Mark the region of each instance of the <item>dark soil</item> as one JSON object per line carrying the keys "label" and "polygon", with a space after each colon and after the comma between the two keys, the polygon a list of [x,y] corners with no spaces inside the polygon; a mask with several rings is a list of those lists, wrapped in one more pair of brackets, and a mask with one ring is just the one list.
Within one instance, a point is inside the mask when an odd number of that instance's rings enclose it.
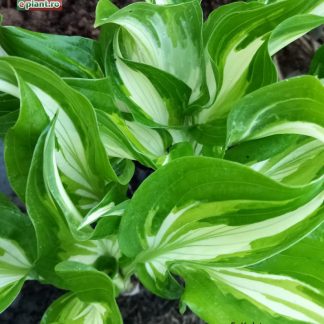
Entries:
{"label": "dark soil", "polygon": [[[34,31],[70,35],[80,35],[90,37],[96,37],[98,34],[98,30],[93,29],[93,25],[95,14],[95,9],[97,0],[63,0],[63,10],[60,12],[19,12],[15,9],[16,1],[10,0],[0,0],[1,12],[4,16],[4,25],[11,25],[24,27]],[[206,0],[202,2],[206,14],[221,4],[226,4],[235,1],[227,0],[218,0],[210,1]],[[113,0],[114,3],[121,7],[131,3],[136,2],[136,0]]]}
{"label": "dark soil", "polygon": [[[125,296],[119,297],[118,302],[122,314],[124,319],[124,324],[203,324],[203,322],[190,312],[180,315],[178,311],[178,302],[163,300],[153,295],[141,288],[139,293],[133,296]],[[20,295],[15,301],[0,317],[0,324],[35,324],[40,322],[42,316],[48,307],[53,301],[61,296],[64,292],[54,287],[42,285],[36,281],[30,281],[25,283]]]}
{"label": "dark soil", "polygon": [[310,64],[313,56],[318,47],[323,44],[324,38],[324,32],[323,28],[318,28],[318,29],[296,41],[282,50],[277,56],[278,62],[279,63],[281,72],[283,77],[291,77],[302,74],[306,74],[309,70]]}
{"label": "dark soil", "polygon": [[[93,25],[97,0],[63,0],[63,10],[60,12],[19,12],[15,9],[16,1],[12,0],[0,0],[0,12],[4,17],[3,25],[11,25],[18,26],[41,32],[70,35],[78,35],[95,38],[98,36],[98,30],[93,28]],[[309,36],[297,41],[286,48],[277,55],[277,58],[281,68],[281,73],[283,77],[288,77],[297,75],[307,73],[311,59],[318,45],[324,41],[323,31],[318,31]],[[205,18],[213,10],[221,5],[237,1],[238,0],[202,0]],[[138,1],[136,0],[113,0],[114,3],[120,7]]]}
{"label": "dark soil", "polygon": [[173,301],[163,300],[151,294],[142,288],[141,289],[139,295],[129,296],[122,296],[117,300],[124,318],[124,324],[203,324],[204,322],[196,317],[189,309],[185,314],[181,315],[178,310],[179,302],[177,301]]}
{"label": "dark soil", "polygon": [[20,294],[13,304],[2,314],[0,316],[0,324],[36,324],[40,322],[42,316],[48,307],[52,302],[63,294],[63,292],[51,286],[46,286],[39,283],[35,281],[29,281],[25,283],[25,284]]}
{"label": "dark soil", "polygon": [[[34,31],[70,35],[80,35],[95,38],[99,32],[93,28],[93,24],[95,13],[96,0],[63,0],[63,12],[19,12],[15,9],[16,1],[10,0],[0,0],[0,12],[4,17],[3,25],[11,25],[23,27]],[[190,312],[180,316],[178,309],[178,302],[161,300],[141,288],[139,294],[132,296],[122,296],[118,300],[125,324],[199,324],[203,322]],[[60,296],[63,292],[51,286],[45,286],[35,282],[27,282],[20,295],[11,307],[0,316],[0,324],[35,324],[39,322],[42,315],[51,302]],[[280,52],[277,56],[282,76],[292,76],[307,72],[311,58],[315,50],[324,39],[324,31],[319,30],[296,42]],[[226,4],[235,1],[225,0],[218,0],[210,1],[202,1],[205,16],[221,4]],[[138,168],[136,182],[142,181],[146,174],[144,170]],[[1,176],[0,181],[0,189],[10,195],[9,190]],[[116,4],[121,7],[135,1],[115,0]],[[4,174],[3,165],[0,163],[0,173]],[[136,184],[131,188],[130,195],[135,190]],[[0,144],[0,156],[2,155]]]}

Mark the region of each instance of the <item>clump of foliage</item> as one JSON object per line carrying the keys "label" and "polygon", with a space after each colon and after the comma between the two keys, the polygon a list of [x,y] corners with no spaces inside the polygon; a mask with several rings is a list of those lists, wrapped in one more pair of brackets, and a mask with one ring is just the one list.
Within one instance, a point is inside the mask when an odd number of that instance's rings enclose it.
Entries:
{"label": "clump of foliage", "polygon": [[[323,210],[324,120],[324,50],[320,49],[313,61],[309,75],[280,81],[272,57],[282,48],[324,22],[324,0],[297,0],[237,2],[220,7],[204,23],[200,2],[196,0],[160,0],[135,3],[120,10],[107,0],[99,0],[95,24],[102,30],[98,41],[84,38],[41,34],[14,27],[0,27],[0,128],[5,141],[5,159],[8,177],[12,187],[26,206],[27,216],[2,196],[0,211],[0,311],[5,310],[15,298],[26,280],[36,280],[69,291],[50,306],[41,323],[122,323],[115,297],[132,289],[131,277],[135,276],[147,289],[163,298],[180,300],[180,311],[189,308],[208,323],[225,323],[257,320],[265,323],[324,323],[324,317],[324,214]],[[155,171],[139,186],[132,198],[126,193],[135,170],[134,161]]]}

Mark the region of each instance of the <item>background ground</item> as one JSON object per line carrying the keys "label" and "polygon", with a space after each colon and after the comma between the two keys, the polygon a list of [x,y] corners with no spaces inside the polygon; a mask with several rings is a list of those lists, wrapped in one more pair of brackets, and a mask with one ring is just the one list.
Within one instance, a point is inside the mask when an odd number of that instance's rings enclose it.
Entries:
{"label": "background ground", "polygon": [[[94,19],[96,0],[63,0],[63,12],[19,12],[15,9],[16,1],[8,0],[0,0],[0,12],[4,17],[4,25],[13,25],[27,28],[35,31],[71,35],[80,35],[95,38],[99,32],[92,27]],[[183,316],[179,315],[177,302],[162,300],[141,289],[139,295],[120,297],[118,301],[124,320],[125,324],[201,324],[204,323],[189,311]],[[43,313],[53,300],[63,293],[53,287],[43,286],[34,282],[27,282],[18,298],[12,306],[0,316],[0,323],[7,324],[35,324],[39,322]],[[315,50],[324,39],[324,34],[322,30],[317,31],[296,42],[281,52],[276,56],[283,76],[292,76],[307,72],[310,60]],[[0,141],[0,190],[15,199],[5,177],[5,171],[2,159],[3,153],[3,147]],[[216,0],[212,1],[204,0],[202,2],[206,18],[213,9],[220,5],[235,2],[228,0]],[[121,7],[135,1],[115,0],[116,4]],[[139,169],[138,177],[142,176]]]}

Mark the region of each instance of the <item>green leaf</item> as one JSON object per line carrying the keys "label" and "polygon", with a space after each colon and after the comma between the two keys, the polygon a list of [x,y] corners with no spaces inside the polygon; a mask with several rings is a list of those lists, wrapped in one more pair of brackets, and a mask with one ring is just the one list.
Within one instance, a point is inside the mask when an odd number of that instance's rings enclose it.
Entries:
{"label": "green leaf", "polygon": [[[58,163],[55,159],[55,154],[56,150],[55,146],[55,131],[56,121],[54,121],[47,136],[44,147],[44,170],[43,172],[45,183],[52,196],[64,215],[71,231],[74,237],[78,240],[86,240],[90,238],[93,231],[90,226],[83,227],[83,215],[78,209],[68,195],[65,189],[62,181],[59,175]],[[127,187],[120,187],[118,184],[110,186],[106,186],[106,194],[101,201],[94,205],[94,207],[87,214],[86,218],[94,218],[99,209],[103,208],[105,209],[109,206],[121,202],[125,197]],[[82,205],[83,209],[89,209],[88,205]],[[131,173],[134,169],[127,168]]]}
{"label": "green leaf", "polygon": [[273,70],[273,65],[269,59],[263,62],[264,66],[260,66],[258,72],[252,78],[248,76],[253,66],[256,54],[269,38],[269,47],[267,55],[273,55],[280,49],[322,23],[324,14],[321,0],[306,2],[302,0],[286,0],[267,5],[255,2],[247,3],[235,3],[219,8],[211,14],[204,26],[204,32],[207,55],[207,78],[211,100],[206,109],[201,112],[198,119],[200,123],[210,122],[217,119],[226,117],[231,107],[230,103],[238,99],[248,92],[249,88],[257,88],[252,84],[260,79],[260,74],[269,83],[272,79],[267,80],[269,71]]}
{"label": "green leaf", "polygon": [[4,93],[0,93],[0,137],[4,137],[8,130],[14,125],[17,120],[19,112],[19,100],[16,98],[10,95]]}
{"label": "green leaf", "polygon": [[311,64],[310,70],[310,74],[316,75],[320,78],[324,78],[324,46],[321,46],[316,52]]}
{"label": "green leaf", "polygon": [[123,113],[132,114],[135,120],[151,127],[179,126],[185,117],[187,107],[191,93],[191,89],[184,83],[170,74],[149,65],[131,62],[120,57],[119,49],[115,54],[116,50],[109,46],[106,64],[106,74],[111,76],[110,86],[114,104]]}
{"label": "green leaf", "polygon": [[86,79],[68,78],[64,78],[65,82],[89,99],[91,103],[95,109],[101,110],[110,113],[116,112],[118,111],[114,101],[114,97],[112,93],[112,89],[111,82],[109,78],[97,79]]}
{"label": "green leaf", "polygon": [[[324,23],[324,10],[319,7],[317,8],[322,11],[317,12],[320,16],[309,14],[299,15],[289,18],[276,27],[271,34],[269,41],[269,52],[272,56],[283,48],[302,36],[307,32],[320,26]],[[314,13],[317,11],[313,11]]]}
{"label": "green leaf", "polygon": [[275,180],[292,185],[304,185],[323,175],[324,155],[324,147],[323,143],[317,140],[313,140],[308,138],[299,141],[281,153],[265,160],[259,162],[253,163],[250,167],[257,171],[262,173],[270,177]]}
{"label": "green leaf", "polygon": [[[36,231],[38,251],[37,252],[38,257],[35,268],[44,281],[55,285],[59,287],[63,287],[63,283],[54,270],[56,265],[62,261],[71,260],[90,265],[95,264],[96,260],[105,255],[118,259],[120,256],[119,248],[115,237],[107,237],[114,232],[105,231],[105,235],[99,232],[100,227],[97,231],[88,231],[90,238],[96,240],[77,241],[73,236],[68,225],[66,216],[57,208],[47,190],[43,175],[44,171],[44,148],[47,132],[43,132],[37,144],[34,155],[28,180],[26,202],[27,200],[27,209]],[[116,226],[114,221],[109,228]]]}
{"label": "green leaf", "polygon": [[[155,114],[149,106],[146,105],[150,104],[153,105],[152,98],[151,100],[147,100],[150,95],[152,96],[152,92],[149,90],[150,86],[148,84],[148,89],[141,89],[142,93],[140,97],[136,92],[140,92],[139,89],[136,90],[135,84],[128,80],[134,77],[135,82],[141,79],[135,80],[141,75],[154,86],[156,93],[162,100],[164,107],[158,108],[165,111],[168,115],[167,123],[162,121],[161,125],[178,126],[182,126],[185,121],[185,115],[188,114],[188,105],[192,91],[186,84],[175,78],[171,75],[155,68],[145,64],[135,63],[131,61],[123,60],[123,63],[127,65],[132,71],[126,69],[124,75],[127,81],[124,83],[130,92],[130,94],[135,102],[142,108],[147,107],[147,113],[150,114],[150,111]],[[144,88],[145,82],[140,83]],[[143,98],[143,93],[146,98]],[[146,90],[149,93],[145,93]],[[160,111],[157,116],[161,113]]]}
{"label": "green leaf", "polygon": [[[203,64],[201,30],[202,24],[201,8],[196,0],[171,6],[158,6],[146,3],[137,3],[118,11],[99,23],[105,27],[103,36],[100,41],[103,52],[103,60],[106,67],[105,73],[110,79],[110,86],[115,106],[124,113],[131,114],[136,121],[152,127],[179,126],[191,120],[185,116],[198,107],[190,104],[199,99],[202,94],[201,88]],[[177,61],[180,56],[187,58],[184,62]],[[181,43],[177,42],[177,38],[182,38]],[[187,65],[195,67],[188,70]],[[168,21],[175,21],[171,26]],[[161,35],[168,35],[168,37],[161,37]],[[172,57],[173,63],[169,62]],[[128,114],[127,119],[131,119]]]}
{"label": "green leaf", "polygon": [[[88,227],[79,230],[79,227],[83,219],[83,215],[72,201],[64,187],[62,180],[59,174],[59,169],[58,162],[55,157],[57,153],[56,152],[55,134],[56,132],[56,121],[54,121],[47,136],[44,147],[44,178],[47,190],[49,190],[52,196],[64,214],[72,233],[77,239],[82,240],[90,237],[92,228]],[[90,208],[86,205],[80,205],[85,209]],[[95,196],[94,199],[99,201],[99,197]],[[92,198],[90,193],[86,192],[86,194]]]}
{"label": "green leaf", "polygon": [[49,120],[39,100],[28,84],[21,78],[17,77],[20,94],[20,111],[18,119],[14,127],[10,129],[5,139],[5,158],[8,177],[11,185],[15,191],[24,202],[28,175],[32,158],[33,152],[39,137],[44,128],[48,125]]}
{"label": "green leaf", "polygon": [[96,12],[95,27],[102,25],[102,23],[104,23],[106,19],[117,11],[118,11],[118,7],[113,4],[110,0],[99,0],[96,7]]}
{"label": "green leaf", "polygon": [[[121,219],[121,215],[116,216],[112,215],[105,215],[103,218],[99,219],[99,220],[96,226],[93,234],[92,237],[93,240],[96,240],[105,238],[110,235],[117,235]],[[105,216],[109,216],[110,217],[105,217]]]}
{"label": "green leaf", "polygon": [[30,220],[27,216],[21,213],[19,209],[0,194],[1,214],[0,220],[1,224],[0,233],[2,239],[12,240],[16,242],[24,252],[28,260],[33,261],[36,257],[36,247],[35,234],[34,229]]}
{"label": "green leaf", "polygon": [[[169,267],[180,262],[189,262],[200,264],[231,266],[241,266],[251,264],[266,258],[288,246],[308,233],[323,220],[323,215],[318,212],[323,200],[322,179],[302,187],[291,187],[282,185],[246,167],[226,161],[212,158],[189,157],[175,160],[157,171],[142,184],[133,197],[121,222],[119,238],[122,252],[127,256],[135,259],[136,271],[144,285],[159,295],[174,298],[179,291],[170,282]],[[171,293],[175,290],[176,294]]]}
{"label": "green leaf", "polygon": [[[55,159],[59,166],[60,177],[67,189],[68,194],[78,208],[83,209],[91,204],[100,202],[106,193],[105,188],[105,183],[113,181],[127,184],[133,174],[132,163],[123,162],[122,169],[118,164],[116,172],[110,162],[100,138],[96,117],[94,109],[88,100],[70,87],[53,72],[35,63],[18,58],[6,57],[1,59],[3,74],[3,90],[19,97],[19,89],[14,76],[18,76],[28,84],[41,104],[48,118],[52,120],[57,113],[58,118],[55,135],[59,148],[55,155]],[[36,126],[39,130],[43,124]],[[89,206],[88,210],[94,206]]]}
{"label": "green leaf", "polygon": [[36,258],[36,242],[34,229],[28,217],[22,214],[18,209],[2,196],[0,196],[0,313],[2,312],[12,303],[19,293],[22,287],[24,282],[28,277],[33,268],[33,264]]}
{"label": "green leaf", "polygon": [[43,176],[43,155],[46,132],[44,132],[39,139],[35,149],[27,182],[26,199],[27,210],[35,228],[37,240],[37,253],[38,257],[35,267],[38,273],[43,277],[45,281],[50,282],[58,286],[62,285],[61,280],[56,274],[54,270],[56,264],[62,261],[61,256],[64,244],[68,245],[73,239],[64,219],[55,205],[46,188]]}
{"label": "green leaf", "polygon": [[99,78],[103,76],[99,63],[95,60],[96,41],[78,36],[69,36],[53,35],[34,32],[11,26],[8,27],[0,26],[0,45],[7,54],[11,56],[16,56],[31,60],[48,67],[58,74],[63,77],[72,77]]}
{"label": "green leaf", "polygon": [[189,265],[179,266],[174,269],[176,273],[184,278],[186,286],[182,301],[208,323],[215,323],[248,320],[262,320],[262,323],[321,323],[324,318],[324,283],[322,278],[323,260],[323,225],[308,236],[288,249],[275,256],[247,269],[241,268],[217,268],[207,267],[195,268]]}
{"label": "green leaf", "polygon": [[225,153],[224,158],[233,161],[238,162],[242,164],[251,164],[266,160],[283,152],[288,149],[292,146],[295,146],[297,141],[299,140],[301,136],[295,135],[286,134],[284,135],[274,135],[259,139],[244,142],[240,144],[229,148]]}
{"label": "green leaf", "polygon": [[[113,190],[109,191],[107,195],[99,205],[92,209],[84,219],[82,223],[79,228],[82,228],[99,220],[105,217],[119,216],[123,215],[127,207],[129,202],[128,200],[124,201],[119,204],[114,202],[118,202],[119,195],[118,188],[113,188]],[[107,236],[111,233],[106,233]],[[117,198],[115,197],[117,194]]]}
{"label": "green leaf", "polygon": [[[204,104],[205,108],[198,116],[197,120],[198,124],[193,129],[193,136],[197,141],[205,146],[204,150],[213,150],[215,146],[221,148],[225,146],[224,131],[226,124],[226,117],[236,100],[253,91],[277,81],[277,72],[271,57],[282,48],[324,22],[323,13],[319,1],[310,4],[302,1],[285,0],[266,6],[256,2],[249,4],[237,3],[222,7],[215,11],[209,18],[204,27],[206,43],[206,50],[210,56],[207,60],[207,83],[209,87],[210,99],[208,104]],[[302,14],[307,12],[311,14]]]}
{"label": "green leaf", "polygon": [[323,111],[324,89],[320,81],[313,77],[309,76],[305,76],[292,79],[265,87],[248,95],[236,103],[233,107],[228,119],[227,132],[227,147],[232,146],[245,141],[256,139],[278,134],[296,134],[310,136],[318,139],[324,142],[324,115]]}
{"label": "green leaf", "polygon": [[231,148],[226,153],[224,158],[245,164],[251,167],[251,168],[268,176],[275,180],[292,185],[301,185],[309,183],[322,175],[323,163],[323,153],[324,147],[322,142],[304,136],[292,135],[275,135],[264,138],[245,142]]}
{"label": "green leaf", "polygon": [[[193,102],[201,96],[200,89],[203,78],[202,71],[203,62],[201,30],[202,26],[202,13],[198,1],[182,2],[172,6],[158,6],[146,3],[136,3],[120,10],[100,22],[100,25],[107,24],[113,24],[120,27],[114,31],[114,52],[121,58],[138,63],[149,65],[172,75],[186,84],[191,88],[192,92],[190,102]],[[120,60],[117,64],[119,71],[131,73]],[[133,71],[133,77],[139,78],[143,80],[143,76],[137,74]],[[126,76],[124,73],[123,81],[126,82]]]}
{"label": "green leaf", "polygon": [[135,121],[128,121],[123,119],[117,114],[113,114],[109,115],[99,111],[97,111],[98,120],[101,139],[108,155],[112,157],[127,159],[136,160],[149,167],[156,168],[156,164],[157,160],[165,155],[166,144],[162,134],[156,129],[149,128]]}
{"label": "green leaf", "polygon": [[11,67],[5,63],[1,63],[0,66],[1,77],[0,82],[0,121],[1,123],[0,130],[2,138],[6,133],[15,123],[18,117],[19,113],[19,91],[16,86],[17,79],[11,73],[7,73],[7,71]]}
{"label": "green leaf", "polygon": [[226,153],[224,158],[245,164],[257,171],[262,173],[270,177],[275,180],[288,184],[295,185],[302,185],[308,183],[322,175],[323,163],[323,153],[324,147],[322,142],[304,136],[292,135],[275,135],[245,142],[231,148]]}
{"label": "green leaf", "polygon": [[248,68],[247,75],[248,86],[245,91],[245,95],[253,91],[278,81],[278,77],[276,68],[269,54],[268,43],[269,42],[265,42],[259,49],[256,53]]}
{"label": "green leaf", "polygon": [[[243,86],[244,90],[242,93],[246,94],[270,84],[277,82],[278,78],[276,68],[269,54],[268,46],[268,42],[264,42],[264,44],[258,49],[246,71]],[[218,117],[218,118],[209,122],[195,125],[196,126],[191,127],[191,132],[197,142],[204,145],[204,150],[222,150],[226,141],[226,118],[222,117]],[[231,103],[231,99],[235,99],[235,96],[233,95],[230,100],[223,104],[223,108]],[[237,88],[237,92],[242,90],[240,83]],[[234,87],[232,91],[236,91]],[[200,114],[204,114],[203,110]],[[206,112],[208,112],[207,108]]]}
{"label": "green leaf", "polygon": [[56,267],[58,274],[63,278],[65,285],[71,292],[64,295],[53,303],[48,309],[44,315],[41,322],[42,324],[51,323],[90,323],[115,324],[122,323],[122,319],[115,300],[115,292],[113,284],[107,275],[92,268],[75,262],[65,262],[60,264]]}

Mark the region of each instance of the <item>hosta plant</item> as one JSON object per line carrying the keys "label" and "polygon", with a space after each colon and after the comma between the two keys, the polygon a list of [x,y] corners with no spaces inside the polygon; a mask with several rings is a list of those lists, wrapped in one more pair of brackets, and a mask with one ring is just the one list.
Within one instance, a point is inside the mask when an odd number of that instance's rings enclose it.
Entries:
{"label": "hosta plant", "polygon": [[[180,300],[180,312],[189,308],[206,322],[212,324],[236,322],[289,323],[324,323],[324,212],[323,208],[324,124],[324,48],[320,48],[314,58],[308,75],[281,80],[273,57],[281,49],[324,22],[324,0],[290,0],[237,2],[219,7],[204,21],[199,0],[154,0],[134,3],[120,10],[107,0],[99,0],[97,7],[95,24],[100,30],[99,40],[36,33],[19,28],[2,26],[0,30],[0,125],[5,147],[5,164],[10,185],[27,208],[24,213],[3,196],[0,201],[0,311],[4,311],[15,299],[26,280],[35,280],[67,290],[65,294],[48,307],[41,323],[121,323],[122,319],[115,298],[133,290],[134,276],[146,289],[163,298]],[[143,168],[149,175],[137,189],[132,178]]]}

